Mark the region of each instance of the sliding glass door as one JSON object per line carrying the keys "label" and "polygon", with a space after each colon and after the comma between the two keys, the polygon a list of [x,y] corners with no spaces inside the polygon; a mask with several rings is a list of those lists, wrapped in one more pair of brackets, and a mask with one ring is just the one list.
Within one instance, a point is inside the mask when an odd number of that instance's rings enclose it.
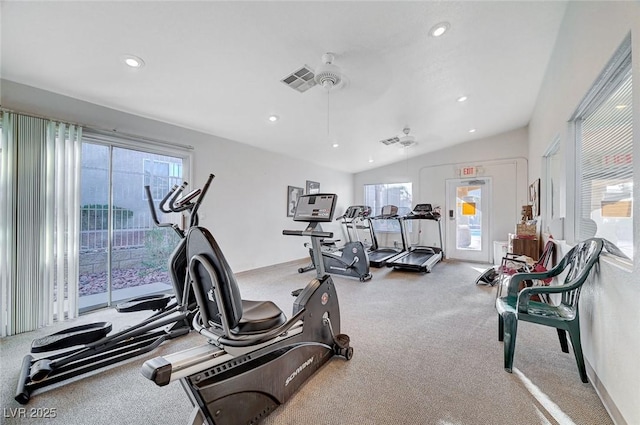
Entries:
{"label": "sliding glass door", "polygon": [[[150,185],[155,207],[173,185],[181,183],[183,178],[184,158],[101,144],[84,142],[83,146],[81,182],[81,221],[79,303],[81,312],[114,304],[127,299],[159,292],[170,292],[172,288],[167,268],[168,257],[178,242],[178,235],[170,229],[155,227],[151,218],[144,186]],[[180,214],[161,215],[159,220],[176,222],[180,220]]]}

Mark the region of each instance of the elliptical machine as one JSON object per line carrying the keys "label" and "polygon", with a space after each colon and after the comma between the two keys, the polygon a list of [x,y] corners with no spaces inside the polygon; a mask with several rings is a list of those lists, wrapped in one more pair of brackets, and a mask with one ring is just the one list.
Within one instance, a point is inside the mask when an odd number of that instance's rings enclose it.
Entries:
{"label": "elliptical machine", "polygon": [[[208,339],[207,344],[145,362],[140,373],[161,387],[179,379],[194,407],[189,423],[213,425],[259,423],[279,405],[285,403],[310,376],[336,354],[351,360],[353,352],[348,335],[340,334],[340,313],[336,289],[331,277],[324,273],[321,259],[317,258],[318,274],[294,299],[292,316],[287,320],[284,313],[271,301],[243,301],[233,274],[213,236],[203,227],[193,227],[187,237],[187,248],[191,281],[199,308],[194,318],[193,328]],[[332,233],[317,230],[318,223],[331,221],[337,196],[333,194],[302,195],[299,199],[294,220],[309,222],[306,230],[283,230],[284,235],[311,236],[316,253],[320,253],[319,240],[324,237],[333,237]]]}
{"label": "elliptical machine", "polygon": [[[149,310],[156,311],[150,317],[135,325],[110,335],[112,324],[108,322],[101,322],[73,327],[33,341],[31,348],[31,354],[63,350],[67,351],[35,359],[30,353],[24,357],[18,381],[15,400],[22,404],[28,403],[33,391],[150,352],[166,341],[189,333],[191,329],[191,320],[197,307],[194,294],[190,292],[190,286],[187,281],[186,233],[178,225],[170,223],[161,223],[158,218],[149,186],[145,186],[152,219],[157,227],[170,227],[180,236],[181,240],[170,256],[168,263],[174,294],[162,294],[139,297],[117,305],[116,310],[121,313]],[[198,225],[198,210],[214,177],[211,174],[202,189],[196,189],[185,195],[181,196],[188,183],[176,184],[159,203],[159,209],[165,213],[178,213],[189,212],[189,227]]]}
{"label": "elliptical machine", "polygon": [[[323,239],[319,243],[322,256],[323,266],[328,273],[358,278],[362,282],[369,281],[372,277],[369,267],[369,260],[365,246],[359,239],[353,240],[349,231],[351,229],[355,231],[357,236],[357,230],[355,227],[355,220],[361,219],[368,216],[371,210],[370,207],[362,206],[349,206],[344,214],[336,219],[341,221],[343,225],[345,225],[348,241],[343,247],[339,248],[335,245],[336,241]],[[309,265],[298,269],[298,273],[304,273],[313,269],[317,269],[314,251],[315,246],[309,246],[307,242],[305,245],[309,250],[311,261]],[[317,223],[317,230],[322,231],[321,224]]]}

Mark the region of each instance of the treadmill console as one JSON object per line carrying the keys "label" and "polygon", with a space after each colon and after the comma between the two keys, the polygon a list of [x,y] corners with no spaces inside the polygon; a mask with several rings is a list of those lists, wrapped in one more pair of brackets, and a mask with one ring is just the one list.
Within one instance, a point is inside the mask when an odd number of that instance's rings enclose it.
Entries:
{"label": "treadmill console", "polygon": [[394,205],[386,205],[382,207],[380,218],[388,217],[392,217],[396,216],[398,211],[398,207]]}
{"label": "treadmill console", "polygon": [[367,218],[371,213],[371,207],[367,206],[359,205],[349,206],[342,217],[339,217],[339,219],[354,219],[357,217],[362,217]]}
{"label": "treadmill console", "polygon": [[415,212],[413,213],[419,214],[433,211],[432,206],[431,204],[417,204],[413,211]]}
{"label": "treadmill console", "polygon": [[294,221],[317,222],[332,222],[337,200],[337,194],[311,194],[301,196],[298,201],[293,219]]}
{"label": "treadmill console", "polygon": [[405,218],[418,218],[433,219],[438,220],[440,217],[440,212],[434,211],[431,204],[417,204],[414,208],[412,212]]}

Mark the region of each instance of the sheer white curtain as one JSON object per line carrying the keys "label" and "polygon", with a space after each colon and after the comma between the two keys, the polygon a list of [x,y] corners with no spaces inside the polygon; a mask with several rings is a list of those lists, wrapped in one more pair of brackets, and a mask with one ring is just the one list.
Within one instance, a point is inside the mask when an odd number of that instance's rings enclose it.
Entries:
{"label": "sheer white curtain", "polygon": [[0,332],[2,336],[28,331],[77,315],[79,214],[79,190],[81,139],[82,127],[3,111],[0,163]]}

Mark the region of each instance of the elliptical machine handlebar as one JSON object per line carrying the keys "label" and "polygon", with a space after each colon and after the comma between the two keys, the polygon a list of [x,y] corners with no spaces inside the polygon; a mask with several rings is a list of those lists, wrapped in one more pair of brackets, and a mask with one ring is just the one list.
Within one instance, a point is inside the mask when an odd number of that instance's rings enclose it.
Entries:
{"label": "elliptical machine handlebar", "polygon": [[207,192],[208,192],[210,186],[215,176],[214,174],[209,174],[208,178],[200,192],[198,197],[194,203],[191,212],[191,221],[190,225],[193,226],[197,225],[198,220],[197,217],[197,213]]}
{"label": "elliptical machine handlebar", "polygon": [[168,209],[170,211],[162,211],[167,212],[181,212],[193,208],[193,203],[189,202],[193,197],[193,191],[183,197],[178,199],[188,184],[187,182],[183,182],[174,192],[169,202]]}
{"label": "elliptical machine handlebar", "polygon": [[[153,203],[153,199],[151,191],[150,186],[146,185],[144,187],[146,192],[149,208],[151,213],[151,217],[153,221],[157,227],[170,227],[178,234],[180,238],[184,238],[185,236],[184,232],[180,229],[178,225],[173,223],[163,223],[159,221],[155,207]],[[160,207],[161,211],[165,212],[162,206],[166,201],[169,197],[178,187],[176,184],[163,199],[160,203]]]}
{"label": "elliptical machine handlebar", "polygon": [[[198,226],[198,219],[197,212],[215,176],[211,173],[202,189],[196,189],[181,197],[179,197],[189,183],[184,182],[180,185],[174,185],[159,203],[159,209],[164,213],[180,213],[184,211],[190,211],[190,218],[189,227]],[[161,227],[171,227],[181,238],[185,238],[185,233],[177,224],[160,222],[153,201],[151,190],[149,185],[144,186],[146,192],[149,208],[151,213],[151,217],[156,226]],[[196,199],[192,202],[195,197]]]}
{"label": "elliptical machine handlebar", "polygon": [[[162,199],[159,203],[158,209],[159,208],[161,212],[166,213],[171,213],[172,211],[166,205],[170,198],[180,187],[180,186],[176,184],[172,187]],[[148,186],[144,186],[146,191]],[[186,182],[182,184],[186,186]]]}

